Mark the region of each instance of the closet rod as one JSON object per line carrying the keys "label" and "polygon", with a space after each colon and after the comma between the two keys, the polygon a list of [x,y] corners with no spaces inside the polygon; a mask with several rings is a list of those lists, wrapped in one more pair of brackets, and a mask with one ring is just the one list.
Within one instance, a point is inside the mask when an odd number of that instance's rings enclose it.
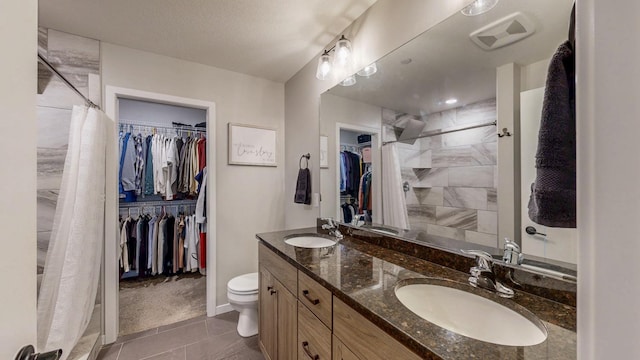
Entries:
{"label": "closet rod", "polygon": [[156,129],[164,129],[180,131],[186,131],[199,132],[203,133],[206,132],[206,128],[184,127],[173,127],[161,126],[141,124],[132,123],[124,122],[120,122],[119,125],[122,126],[128,127],[129,126],[141,128]]}
{"label": "closet rod", "polygon": [[95,108],[100,109],[100,107],[94,103],[83,94],[63,75],[57,70],[38,52],[38,61],[43,64],[46,68],[58,77],[72,90],[85,100],[86,105]]}
{"label": "closet rod", "polygon": [[431,133],[419,136],[400,140],[388,141],[383,142],[383,145],[392,144],[390,143],[402,142],[410,140],[415,140],[423,138],[431,137],[455,132],[473,129],[482,127],[491,126],[496,126],[498,121],[493,121],[493,122],[476,125],[463,128],[443,131],[435,133]]}
{"label": "closet rod", "polygon": [[165,200],[149,201],[126,202],[121,202],[119,205],[120,208],[126,208],[145,207],[174,206],[191,205],[195,205],[198,199],[186,199],[184,200],[173,200],[163,201]]}

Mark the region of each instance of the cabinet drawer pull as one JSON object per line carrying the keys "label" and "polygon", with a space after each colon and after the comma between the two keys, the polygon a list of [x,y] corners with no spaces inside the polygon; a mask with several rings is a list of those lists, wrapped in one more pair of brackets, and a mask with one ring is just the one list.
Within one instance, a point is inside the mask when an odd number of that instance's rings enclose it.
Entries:
{"label": "cabinet drawer pull", "polygon": [[303,349],[307,356],[311,359],[315,360],[319,360],[319,355],[312,355],[309,349],[309,344],[307,341],[303,341],[302,343]]}
{"label": "cabinet drawer pull", "polygon": [[314,305],[315,305],[319,304],[320,300],[318,299],[312,299],[309,295],[309,291],[307,290],[303,290],[303,296],[310,302]]}

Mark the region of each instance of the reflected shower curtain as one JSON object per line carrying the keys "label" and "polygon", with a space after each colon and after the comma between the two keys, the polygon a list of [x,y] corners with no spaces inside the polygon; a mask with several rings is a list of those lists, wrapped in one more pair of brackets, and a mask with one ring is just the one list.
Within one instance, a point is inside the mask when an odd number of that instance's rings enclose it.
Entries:
{"label": "reflected shower curtain", "polygon": [[62,179],[38,302],[38,351],[46,351],[61,348],[63,352],[62,360],[66,359],[85,331],[91,317],[98,288],[104,236],[104,214],[106,167],[106,142],[108,118],[99,110],[82,106],[74,106],[72,113],[67,154],[65,160]]}
{"label": "reflected shower curtain", "polygon": [[396,143],[391,143],[382,146],[382,162],[383,166],[382,177],[383,216],[383,221],[385,225],[403,229],[409,229],[408,213],[406,201],[402,183],[401,172],[399,157]]}

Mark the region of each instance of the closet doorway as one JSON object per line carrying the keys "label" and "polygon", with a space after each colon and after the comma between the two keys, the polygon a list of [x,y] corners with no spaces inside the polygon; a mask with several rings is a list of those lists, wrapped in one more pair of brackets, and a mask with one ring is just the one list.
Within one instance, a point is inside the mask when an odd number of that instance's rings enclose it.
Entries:
{"label": "closet doorway", "polygon": [[382,223],[381,156],[380,130],[373,128],[343,123],[336,123],[337,155],[336,164],[342,170],[336,171],[336,182],[338,191],[336,191],[336,218],[343,222],[352,222],[362,220],[375,223]]}
{"label": "closet doorway", "polygon": [[104,299],[104,343],[114,342],[118,337],[132,334],[204,315],[215,316],[215,248],[215,103],[123,88],[106,86],[106,112],[116,123],[117,130],[109,141],[111,149],[107,164],[107,179]]}

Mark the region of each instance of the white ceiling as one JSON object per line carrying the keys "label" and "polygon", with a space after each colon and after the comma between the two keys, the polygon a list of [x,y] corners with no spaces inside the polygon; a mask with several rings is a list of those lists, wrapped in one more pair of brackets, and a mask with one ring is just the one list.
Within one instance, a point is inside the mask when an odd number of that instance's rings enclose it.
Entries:
{"label": "white ceiling", "polygon": [[217,67],[281,82],[287,81],[315,56],[349,25],[377,0],[157,0],[40,0],[39,5],[39,25],[46,27],[111,43]]}
{"label": "white ceiling", "polygon": [[[501,0],[495,8],[481,16],[469,17],[457,13],[386,56],[377,62],[378,72],[369,78],[356,77],[358,81],[356,85],[349,87],[336,86],[330,90],[332,94],[414,115],[425,115],[496,97],[496,68],[507,63],[525,65],[550,58],[558,46],[567,39],[570,14],[573,0]],[[482,50],[470,40],[469,34],[517,11],[526,14],[535,25],[536,31],[533,35],[519,42],[491,51]],[[454,105],[445,105],[444,100],[456,97],[459,101]],[[403,66],[402,61],[409,58],[413,61]]]}

